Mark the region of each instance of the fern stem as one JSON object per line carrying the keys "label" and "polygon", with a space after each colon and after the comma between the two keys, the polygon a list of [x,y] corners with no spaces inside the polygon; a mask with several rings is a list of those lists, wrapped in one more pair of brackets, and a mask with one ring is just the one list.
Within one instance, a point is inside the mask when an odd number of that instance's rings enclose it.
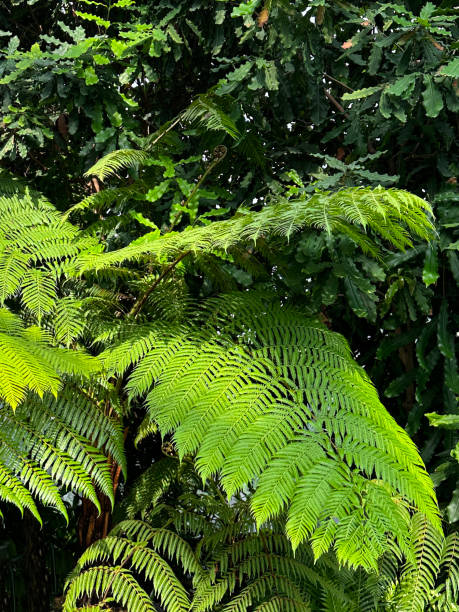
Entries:
{"label": "fern stem", "polygon": [[170,125],[157,136],[149,146],[148,148],[152,147],[165,135],[179,123],[183,116],[179,115]]}
{"label": "fern stem", "polygon": [[[225,157],[227,152],[227,148],[223,145],[219,145],[214,148],[213,154],[213,158],[200,178],[192,190],[190,194],[183,205],[183,208],[187,208],[191,200],[201,186],[204,182],[207,177],[212,171]],[[181,218],[183,214],[183,211],[179,211],[172,221],[171,225],[168,230],[168,232],[172,231],[173,229]]]}
{"label": "fern stem", "polygon": [[191,251],[185,251],[161,273],[157,280],[150,286],[134,305],[129,313],[128,312],[127,318],[136,318],[140,311],[151,294],[161,282],[165,278],[166,278],[170,273],[187,255],[191,253]]}

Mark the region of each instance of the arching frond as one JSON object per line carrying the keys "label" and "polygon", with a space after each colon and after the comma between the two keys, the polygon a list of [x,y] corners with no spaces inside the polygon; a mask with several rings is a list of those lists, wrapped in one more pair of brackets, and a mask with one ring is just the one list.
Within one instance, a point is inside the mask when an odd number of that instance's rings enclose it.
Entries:
{"label": "arching frond", "polygon": [[75,352],[49,346],[49,338],[46,333],[36,327],[26,328],[18,317],[4,308],[0,308],[0,398],[14,408],[21,402],[28,390],[35,391],[40,397],[47,391],[56,394],[60,386],[60,378],[66,374],[73,374],[87,378],[99,370],[100,365],[97,359],[82,352]]}
{"label": "arching frond", "polygon": [[189,324],[166,325],[162,322],[138,327],[136,337],[125,337],[100,356],[107,369],[119,375],[134,366],[126,386],[131,398],[146,396],[150,422],[154,422],[163,435],[172,433],[180,457],[196,454],[196,467],[204,481],[219,474],[224,489],[229,497],[256,482],[251,506],[259,526],[288,508],[287,532],[295,548],[310,538],[317,558],[333,546],[341,563],[376,570],[379,557],[391,547],[386,536],[391,533],[402,550],[406,550],[409,531],[409,506],[419,508],[437,528],[439,524],[437,508],[431,482],[413,443],[385,410],[367,376],[352,358],[347,344],[341,336],[306,318],[295,307],[268,302],[268,297],[251,293],[227,296],[209,301]]}
{"label": "arching frond", "polygon": [[[141,587],[135,578],[136,573],[152,584],[154,595],[168,612],[188,612],[190,604],[186,591],[163,556],[167,556],[181,565],[186,572],[194,572],[200,569],[189,545],[173,532],[151,528],[147,524],[136,521],[126,521],[118,525],[109,536],[93,544],[85,551],[68,580],[69,584],[63,610],[74,610],[79,599],[85,595],[96,595],[101,599],[99,606],[110,596],[129,610],[156,610],[153,601]],[[89,567],[97,563],[106,563],[111,561],[114,566],[101,566]]]}
{"label": "arching frond", "polygon": [[226,132],[231,138],[236,139],[240,137],[240,133],[234,121],[222,107],[222,98],[218,98],[210,92],[198,96],[187,108],[181,115],[181,119],[192,124],[202,125],[209,130]]}
{"label": "arching frond", "polygon": [[98,508],[99,504],[96,492],[96,487],[113,502],[113,485],[108,460],[105,453],[110,453],[125,471],[122,431],[116,421],[106,416],[94,400],[70,384],[61,390],[57,398],[47,392],[42,399],[30,393],[14,412],[7,405],[0,406],[0,498],[15,504],[22,512],[26,507],[40,520],[34,497],[43,504],[54,506],[66,517],[67,512],[61,498],[62,490],[70,489],[91,500]]}
{"label": "arching frond", "polygon": [[111,152],[95,163],[85,174],[85,176],[95,176],[100,180],[104,181],[109,177],[124,169],[138,166],[145,163],[150,155],[146,152],[142,150],[128,149],[122,149]]}
{"label": "arching frond", "polygon": [[405,612],[422,612],[434,587],[437,576],[439,572],[442,554],[443,543],[440,534],[432,528],[425,516],[419,513],[414,515],[412,519],[410,548],[412,553],[412,558],[408,558],[403,570],[396,593],[398,610]]}
{"label": "arching frond", "polygon": [[169,233],[153,240],[146,239],[118,250],[100,255],[82,255],[79,260],[80,270],[96,270],[128,260],[137,259],[147,254],[158,259],[173,258],[184,252],[212,252],[227,249],[242,242],[256,242],[259,238],[279,235],[288,238],[304,228],[314,228],[328,232],[345,233],[365,251],[377,255],[377,248],[366,233],[369,229],[391,244],[402,249],[410,245],[412,237],[427,238],[432,235],[432,225],[426,213],[430,213],[430,206],[418,197],[400,190],[387,190],[380,187],[375,189],[365,188],[346,189],[335,193],[317,193],[306,200],[291,200],[268,206],[258,212],[242,209],[232,218],[225,221],[217,221],[202,227],[195,227],[179,233]]}

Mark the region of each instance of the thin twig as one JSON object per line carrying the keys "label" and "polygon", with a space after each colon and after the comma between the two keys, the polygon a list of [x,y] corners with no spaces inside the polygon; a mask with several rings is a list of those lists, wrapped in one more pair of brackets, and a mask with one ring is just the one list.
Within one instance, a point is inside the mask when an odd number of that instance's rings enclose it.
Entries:
{"label": "thin twig", "polygon": [[171,125],[157,136],[149,146],[150,148],[154,145],[166,134],[174,127],[178,124],[181,119],[181,115],[179,115],[171,124]]}
{"label": "thin twig", "polygon": [[346,119],[349,119],[349,115],[345,110],[341,104],[337,101],[331,93],[329,93],[324,87],[324,92],[329,101],[343,114]]}
{"label": "thin twig", "polygon": [[326,73],[323,73],[323,76],[339,84],[344,88],[351,92],[355,91],[353,89],[341,81],[337,79]]}

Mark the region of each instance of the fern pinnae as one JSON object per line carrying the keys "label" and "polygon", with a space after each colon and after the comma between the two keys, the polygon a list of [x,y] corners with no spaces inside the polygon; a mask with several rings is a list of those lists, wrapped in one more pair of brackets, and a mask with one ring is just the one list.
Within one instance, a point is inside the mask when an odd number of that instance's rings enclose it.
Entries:
{"label": "fern pinnae", "polygon": [[404,612],[417,612],[423,610],[429,595],[430,590],[434,587],[436,577],[439,571],[442,548],[442,539],[437,530],[433,529],[423,514],[417,513],[412,517],[411,538],[411,544],[413,559],[408,559],[405,564],[396,593],[396,602],[400,610]]}
{"label": "fern pinnae", "polygon": [[144,163],[149,159],[149,154],[143,150],[127,149],[121,149],[109,153],[98,161],[86,171],[85,176],[96,176],[99,180],[104,181],[109,177],[124,169],[135,167]]}
{"label": "fern pinnae", "polygon": [[[276,235],[285,231],[285,225],[299,229],[310,227],[319,227],[331,233],[347,225],[354,230],[348,234],[359,244],[362,235],[362,243],[366,248],[369,244],[365,234],[360,229],[363,220],[370,229],[387,241],[401,249],[411,245],[411,238],[404,224],[412,210],[419,211],[419,222],[415,222],[410,216],[410,229],[413,235],[424,239],[432,237],[432,226],[425,214],[428,206],[423,200],[409,194],[398,197],[398,190],[387,190],[355,188],[332,194],[315,194],[308,200],[303,201],[299,213],[298,202],[290,201],[282,205],[276,204],[269,206],[258,212],[246,211],[228,220],[215,222],[210,226],[196,227],[184,232],[173,234],[167,234],[151,242],[145,241],[138,245],[132,244],[119,250],[99,256],[85,255],[80,258],[80,272],[100,269],[107,265],[119,264],[126,260],[135,260],[146,254],[159,258],[166,257],[174,257],[186,251],[196,252],[200,251],[207,252],[222,249],[226,251],[232,246],[244,242],[255,241],[262,227],[263,235]],[[362,202],[358,217],[348,216],[340,203],[340,199],[348,197],[352,194],[355,209],[358,202]],[[370,192],[377,198],[386,211],[385,221],[375,209],[365,209],[365,202]],[[390,212],[391,202],[395,199],[399,202],[402,213],[401,217],[396,217]],[[412,205],[402,204],[408,200]]]}

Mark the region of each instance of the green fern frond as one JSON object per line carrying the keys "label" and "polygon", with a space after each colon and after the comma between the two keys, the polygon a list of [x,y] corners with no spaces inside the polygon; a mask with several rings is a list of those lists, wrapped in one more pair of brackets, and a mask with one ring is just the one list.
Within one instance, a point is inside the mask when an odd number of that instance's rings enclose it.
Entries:
{"label": "green fern frond", "polygon": [[50,274],[41,269],[36,268],[27,271],[22,281],[22,300],[25,307],[35,314],[39,323],[40,323],[44,315],[52,311],[57,300],[54,280]]}
{"label": "green fern frond", "polygon": [[222,106],[222,99],[209,92],[198,96],[180,116],[182,120],[193,124],[197,124],[204,127],[208,130],[226,132],[231,138],[236,139],[240,138],[240,133],[233,119],[225,111]]}
{"label": "green fern frond", "polygon": [[76,212],[83,212],[90,209],[99,214],[114,204],[119,205],[130,198],[135,194],[140,192],[141,188],[138,182],[137,182],[132,185],[118,188],[104,189],[88,196],[67,210],[63,216],[64,220]]}
{"label": "green fern frond", "polygon": [[446,537],[444,543],[440,561],[441,591],[441,597],[445,602],[453,603],[459,601],[459,533],[455,532]]}
{"label": "green fern frond", "polygon": [[[89,569],[77,577],[70,586],[64,603],[63,612],[73,612],[78,608],[77,603],[80,598],[96,593],[100,597],[106,599],[110,596],[126,608],[128,612],[156,612],[154,605],[147,593],[138,583],[129,571],[122,567],[98,566]],[[106,609],[105,605],[101,605],[95,608],[99,608]]]}
{"label": "green fern frond", "polygon": [[204,481],[220,473],[223,488],[229,497],[256,481],[257,485],[251,500],[252,509],[259,526],[288,508],[287,532],[294,547],[312,537],[314,551],[318,557],[334,546],[340,562],[375,570],[380,555],[390,548],[386,535],[391,532],[402,550],[406,550],[409,525],[407,506],[418,507],[439,528],[438,511],[431,482],[413,443],[385,410],[365,372],[356,365],[344,338],[309,320],[292,306],[268,304],[267,297],[251,293],[210,300],[196,317],[196,326],[152,324],[144,328],[143,335],[111,347],[101,356],[107,368],[121,374],[134,364],[127,386],[131,398],[142,396],[151,387],[146,399],[151,421],[157,424],[163,435],[172,432],[179,455],[196,454],[196,467]]}
{"label": "green fern frond", "polygon": [[[102,540],[96,542],[85,551],[68,580],[68,590],[63,610],[73,610],[78,600],[85,595],[95,595],[101,598],[101,605],[110,591],[114,599],[131,610],[155,610],[153,603],[134,577],[134,573],[143,575],[144,579],[152,583],[155,595],[168,612],[185,612],[189,610],[190,604],[186,591],[168,564],[157,551],[167,554],[171,559],[182,564],[185,571],[195,571],[199,569],[193,553],[188,544],[174,533],[163,530],[155,530],[144,523],[137,521],[126,521],[119,524],[111,534]],[[115,567],[100,566],[86,568],[86,566],[111,561]],[[125,534],[124,538],[116,534]],[[118,579],[120,584],[115,584]]]}
{"label": "green fern frond", "polygon": [[437,530],[433,529],[424,515],[419,513],[413,516],[411,528],[411,547],[413,559],[408,559],[403,569],[399,584],[396,591],[397,609],[403,612],[419,612],[423,611],[435,584],[440,567],[443,544],[441,536]]}
{"label": "green fern frond", "polygon": [[136,167],[145,163],[150,156],[148,153],[142,150],[128,149],[122,149],[111,152],[95,163],[85,174],[85,176],[96,176],[99,180],[104,181],[109,177],[124,169]]}
{"label": "green fern frond", "polygon": [[163,494],[169,487],[171,483],[178,475],[179,462],[175,459],[166,457],[155,462],[140,475],[133,483],[130,490],[121,503],[121,511],[127,518],[132,519],[138,515],[143,515],[152,505],[153,507]]}
{"label": "green fern frond", "polygon": [[49,339],[43,331],[35,327],[25,328],[20,319],[4,308],[0,308],[0,397],[14,408],[18,406],[28,390],[34,391],[41,397],[47,390],[55,394],[60,386],[60,379],[62,375],[71,374],[88,377],[98,371],[100,366],[97,359],[85,354],[51,347],[46,343]]}
{"label": "green fern frond", "polygon": [[55,337],[58,342],[63,344],[68,347],[71,343],[79,338],[85,328],[85,322],[82,316],[82,309],[83,301],[77,300],[70,296],[55,301],[54,310],[52,314],[52,325]]}
{"label": "green fern frond", "polygon": [[64,387],[58,399],[47,393],[42,400],[30,393],[13,414],[8,406],[0,407],[0,497],[17,505],[21,511],[26,507],[40,520],[33,496],[37,497],[43,504],[55,506],[66,518],[67,512],[61,498],[61,489],[69,488],[89,499],[98,507],[99,503],[96,492],[95,485],[113,502],[113,483],[107,458],[101,448],[113,455],[125,471],[125,461],[123,449],[123,436],[120,427],[103,414],[97,406],[89,403],[81,391],[70,387]]}
{"label": "green fern frond", "polygon": [[226,251],[231,247],[243,242],[256,242],[260,237],[283,236],[287,239],[300,230],[310,227],[332,233],[345,231],[366,253],[377,254],[377,248],[366,233],[367,229],[380,236],[390,244],[402,249],[412,244],[412,237],[425,239],[432,237],[433,227],[428,216],[431,212],[430,206],[418,197],[400,190],[387,190],[379,187],[375,189],[365,188],[346,189],[335,193],[316,193],[308,199],[287,201],[268,206],[257,212],[242,209],[230,220],[218,221],[204,227],[195,227],[179,233],[170,233],[151,241],[147,239],[116,251],[99,255],[82,255],[79,260],[80,271],[97,270],[128,260],[134,260],[146,255],[162,260],[174,258],[185,252],[196,253],[200,252],[209,253],[221,250]]}

